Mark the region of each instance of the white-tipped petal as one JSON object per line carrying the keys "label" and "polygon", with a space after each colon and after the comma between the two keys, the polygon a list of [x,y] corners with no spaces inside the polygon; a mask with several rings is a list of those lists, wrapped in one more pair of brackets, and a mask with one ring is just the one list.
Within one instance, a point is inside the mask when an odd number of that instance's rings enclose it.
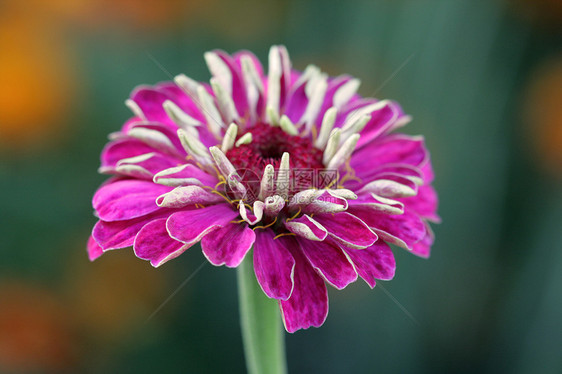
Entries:
{"label": "white-tipped petal", "polygon": [[390,100],[383,100],[366,105],[355,110],[348,115],[343,123],[348,123],[355,122],[356,120],[364,115],[370,114],[375,111],[379,110],[390,104]]}
{"label": "white-tipped petal", "polygon": [[337,107],[331,107],[325,112],[318,137],[315,142],[315,147],[319,149],[323,149],[325,148],[334,125],[337,114]]}
{"label": "white-tipped petal", "polygon": [[125,105],[131,110],[134,115],[142,119],[142,120],[146,120],[146,117],[143,112],[139,105],[134,101],[132,99],[128,99],[125,101]]}
{"label": "white-tipped petal", "polygon": [[288,205],[291,207],[299,207],[309,205],[325,192],[325,190],[321,190],[309,189],[310,190],[301,191],[295,194],[291,199]]}
{"label": "white-tipped petal", "polygon": [[346,123],[341,127],[342,131],[340,141],[342,143],[349,138],[352,134],[360,133],[371,119],[371,115],[365,114],[360,117],[356,118],[352,121],[348,123]]}
{"label": "white-tipped petal", "polygon": [[301,120],[305,125],[307,134],[315,123],[322,105],[327,89],[327,74],[320,74],[312,78],[307,84],[305,88],[305,92],[308,91],[307,96],[309,101]]}
{"label": "white-tipped petal", "polygon": [[348,189],[331,189],[327,190],[331,195],[343,198],[347,200],[355,200],[358,198],[356,194],[352,191]]}
{"label": "white-tipped petal", "polygon": [[214,146],[209,148],[210,153],[216,164],[219,170],[224,177],[227,178],[232,175],[238,175],[235,168],[223,152],[218,148],[218,147]]}
{"label": "white-tipped petal", "polygon": [[213,99],[204,87],[200,85],[197,88],[198,97],[200,102],[201,108],[206,119],[208,127],[218,140],[221,138],[221,129],[225,127],[224,123],[220,114],[217,108],[214,103]]}
{"label": "white-tipped petal", "polygon": [[240,182],[240,178],[238,174],[236,173],[232,173],[226,177],[226,180],[231,191],[233,191],[236,197],[242,199],[246,197],[247,190],[244,185]]}
{"label": "white-tipped petal", "polygon": [[221,112],[225,118],[226,122],[229,123],[239,118],[239,116],[233,100],[231,95],[226,91],[223,85],[219,82],[217,78],[213,77],[211,80],[211,85],[213,90],[215,94],[216,99]]}
{"label": "white-tipped petal", "polygon": [[249,81],[257,88],[260,93],[263,93],[264,89],[262,81],[252,59],[248,56],[242,56],[241,60],[243,72]]}
{"label": "white-tipped petal", "polygon": [[174,153],[178,153],[174,145],[168,137],[161,132],[157,130],[150,129],[143,127],[134,127],[129,129],[127,133],[129,136],[140,140],[145,143],[157,149],[165,151]]}
{"label": "white-tipped petal", "polygon": [[352,79],[347,82],[338,88],[335,93],[333,98],[333,102],[335,107],[339,108],[348,103],[349,101],[357,91],[361,83],[359,79]]}
{"label": "white-tipped petal", "polygon": [[267,106],[266,111],[266,115],[267,123],[268,123],[273,126],[277,126],[279,123],[279,113],[277,109],[276,109],[272,106]]}
{"label": "white-tipped petal", "polygon": [[204,56],[206,63],[211,73],[218,81],[224,90],[228,95],[232,95],[232,74],[230,69],[226,63],[214,52],[205,52]]}
{"label": "white-tipped petal", "polygon": [[248,56],[244,55],[241,59],[243,77],[246,85],[247,90],[247,96],[249,107],[250,121],[254,122],[258,116],[257,109],[258,101],[264,90],[263,85],[255,66],[253,60]]}
{"label": "white-tipped petal", "polygon": [[248,210],[243,201],[241,200],[238,206],[240,215],[249,225],[254,225],[261,221],[263,217],[265,204],[261,201],[254,201],[252,212],[248,212]]}
{"label": "white-tipped petal", "polygon": [[209,153],[207,149],[201,141],[190,133],[182,129],[178,129],[177,134],[180,141],[183,147],[187,153],[195,159],[203,164],[210,164],[211,160]]}
{"label": "white-tipped petal", "polygon": [[170,119],[181,128],[186,129],[199,126],[201,125],[200,121],[195,119],[186,113],[173,102],[169,100],[167,100],[163,103],[163,107]]}
{"label": "white-tipped petal", "polygon": [[258,198],[263,201],[267,197],[275,193],[275,173],[273,165],[269,164],[265,167],[263,174],[260,184],[260,189]]}
{"label": "white-tipped petal", "polygon": [[363,187],[361,189],[359,192],[367,192],[374,193],[379,196],[387,198],[398,198],[414,196],[417,194],[417,191],[408,186],[392,180],[384,179],[379,179],[370,182]]}
{"label": "white-tipped petal", "polygon": [[200,85],[198,82],[190,78],[183,74],[181,74],[174,77],[174,82],[189,96],[193,99],[196,99],[198,96],[197,90]]}
{"label": "white-tipped petal", "polygon": [[294,124],[291,121],[285,114],[281,118],[279,123],[282,130],[286,132],[288,134],[293,136],[298,135],[298,131]]}
{"label": "white-tipped petal", "polygon": [[279,113],[280,103],[281,79],[283,71],[282,68],[282,64],[280,52],[278,46],[272,46],[269,52],[268,61],[268,84],[267,101],[266,106],[269,110],[269,108],[276,113]]}
{"label": "white-tipped petal", "polygon": [[279,165],[277,178],[276,183],[276,194],[286,199],[288,198],[290,183],[290,156],[288,152],[284,152],[281,158],[280,164]]}
{"label": "white-tipped petal", "polygon": [[235,146],[238,147],[244,144],[250,144],[252,141],[252,133],[247,133],[242,136],[236,141]]}
{"label": "white-tipped petal", "polygon": [[235,123],[231,123],[228,128],[223,138],[223,140],[221,146],[221,150],[225,153],[229,151],[234,145],[238,131],[238,127]]}
{"label": "white-tipped petal", "polygon": [[347,159],[351,156],[360,137],[359,134],[353,134],[344,142],[329,162],[326,169],[338,169],[341,165],[345,163]]}
{"label": "white-tipped petal", "polygon": [[211,193],[204,189],[198,186],[190,185],[192,186],[180,186],[173,189],[173,190],[158,197],[155,202],[159,207],[174,208],[179,208],[190,205],[212,203],[222,201],[224,201],[222,197],[216,194]]}
{"label": "white-tipped petal", "polygon": [[284,208],[285,204],[285,199],[282,197],[278,195],[272,195],[274,196],[270,196],[265,199],[265,205],[264,212],[265,210],[265,215],[269,217],[277,216],[278,213]]}
{"label": "white-tipped petal", "polygon": [[341,131],[339,128],[336,128],[331,131],[327,141],[327,144],[323,154],[323,161],[324,165],[328,164],[337,151],[339,146]]}
{"label": "white-tipped petal", "polygon": [[204,184],[198,179],[194,177],[177,177],[177,174],[187,168],[193,167],[193,164],[185,164],[170,168],[165,169],[155,174],[153,178],[153,182],[159,184],[174,187],[189,185],[194,185],[203,186]]}
{"label": "white-tipped petal", "polygon": [[152,177],[152,173],[140,165],[138,164],[148,160],[156,155],[156,153],[152,152],[150,153],[142,154],[140,155],[122,159],[117,162],[115,166],[115,171],[122,174],[137,176],[142,176],[150,178]]}
{"label": "white-tipped petal", "polygon": [[326,228],[309,216],[305,214],[297,220],[285,221],[284,225],[288,230],[297,235],[309,240],[316,241],[322,241],[327,238],[328,233]]}

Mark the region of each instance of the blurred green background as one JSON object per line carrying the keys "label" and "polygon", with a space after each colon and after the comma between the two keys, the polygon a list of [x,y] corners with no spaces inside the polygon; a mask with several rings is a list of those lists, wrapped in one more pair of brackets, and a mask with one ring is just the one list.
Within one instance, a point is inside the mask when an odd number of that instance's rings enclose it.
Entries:
{"label": "blurred green background", "polygon": [[0,373],[86,372],[121,373],[128,372],[243,373],[245,369],[239,329],[235,270],[206,265],[151,319],[151,315],[204,260],[198,246],[157,270],[135,257],[130,249],[111,252],[89,264],[84,246],[94,221],[90,199],[104,177],[96,173],[99,155],[109,132],[116,131],[131,114],[123,103],[135,85],[166,80],[181,72],[199,80],[209,80],[202,53],[218,47],[229,52],[249,48],[265,63],[270,44],[286,44],[297,70],[312,62],[331,74],[348,73],[362,79],[361,94],[398,100],[415,120],[403,130],[410,134],[424,134],[434,162],[443,223],[434,227],[437,239],[430,260],[422,260],[396,248],[397,272],[394,280],[372,290],[359,280],[343,291],[330,290],[330,312],[324,327],[286,335],[288,362],[291,373],[562,373],[562,3],[557,0],[416,0],[350,1],[295,0],[287,1],[71,0],[0,0],[0,331]]}

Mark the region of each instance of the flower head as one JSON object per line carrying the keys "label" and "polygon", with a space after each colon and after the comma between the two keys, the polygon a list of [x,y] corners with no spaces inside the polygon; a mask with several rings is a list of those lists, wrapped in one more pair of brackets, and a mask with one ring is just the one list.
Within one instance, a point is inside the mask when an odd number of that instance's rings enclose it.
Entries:
{"label": "flower head", "polygon": [[278,300],[287,332],[323,324],[328,312],[327,283],[341,290],[361,276],[371,288],[377,279],[388,280],[394,277],[395,261],[388,242],[404,247],[416,255],[427,257],[434,238],[426,221],[437,221],[437,197],[431,185],[433,174],[423,138],[390,133],[410,120],[396,102],[360,97],[356,92],[360,81],[348,76],[329,77],[313,65],[300,72],[293,70],[286,49],[279,45],[270,49],[267,76],[254,54],[244,51],[229,55],[221,51],[206,52],[205,59],[212,74],[210,85],[180,75],[172,82],[136,88],[127,103],[134,115],[119,132],[112,134],[101,156],[100,172],[115,175],[95,193],[93,204],[99,220],[95,226],[89,244],[89,258],[95,259],[108,250],[132,246],[136,255],[156,266],[176,257],[199,241],[206,257],[212,264],[237,267],[252,248],[254,269],[258,282],[267,296]]}

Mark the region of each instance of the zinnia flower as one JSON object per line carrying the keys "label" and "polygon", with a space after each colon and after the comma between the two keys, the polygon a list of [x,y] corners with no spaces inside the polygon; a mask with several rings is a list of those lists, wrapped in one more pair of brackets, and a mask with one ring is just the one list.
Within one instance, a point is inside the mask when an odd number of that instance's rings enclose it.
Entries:
{"label": "zinnia flower", "polygon": [[244,51],[229,55],[221,51],[206,52],[205,59],[212,74],[210,85],[179,75],[174,81],[136,88],[127,103],[134,115],[119,132],[112,134],[102,153],[100,172],[114,175],[94,194],[93,205],[99,219],[88,245],[91,260],[99,257],[104,251],[132,246],[136,255],[157,267],[178,256],[200,241],[205,257],[214,265],[237,267],[252,248],[255,275],[264,293],[270,298],[278,299],[286,331],[323,325],[329,310],[326,283],[341,290],[360,277],[372,288],[378,280],[391,280],[395,272],[395,261],[389,243],[403,247],[422,258],[428,256],[434,238],[426,221],[439,220],[436,214],[437,197],[431,185],[433,174],[423,138],[390,133],[410,120],[396,102],[360,97],[356,92],[360,81],[348,76],[329,77],[313,65],[301,72],[293,70],[286,49],[279,45],[270,49],[267,76],[254,54]]}

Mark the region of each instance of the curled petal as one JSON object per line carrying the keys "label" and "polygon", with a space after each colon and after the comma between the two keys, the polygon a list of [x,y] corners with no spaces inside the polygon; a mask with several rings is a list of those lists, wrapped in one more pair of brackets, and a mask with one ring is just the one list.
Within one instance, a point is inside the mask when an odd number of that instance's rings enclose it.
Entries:
{"label": "curled petal", "polygon": [[311,217],[306,214],[298,218],[290,221],[285,221],[284,226],[290,231],[295,234],[312,241],[321,241],[325,239],[328,234],[325,228]]}
{"label": "curled petal", "polygon": [[202,204],[204,205],[216,203],[224,200],[221,196],[212,193],[198,186],[181,186],[175,188],[171,191],[157,197],[156,204],[160,207],[175,208],[179,208],[190,205],[198,204]]}

